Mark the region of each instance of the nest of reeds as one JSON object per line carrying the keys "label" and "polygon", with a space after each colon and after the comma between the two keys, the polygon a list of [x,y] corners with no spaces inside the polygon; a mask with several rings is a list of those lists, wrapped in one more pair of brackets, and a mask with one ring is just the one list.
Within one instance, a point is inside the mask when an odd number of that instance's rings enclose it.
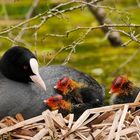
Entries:
{"label": "nest of reeds", "polygon": [[18,114],[16,117],[16,119],[11,117],[6,117],[0,121],[0,139],[4,139],[9,140],[13,139],[26,140],[62,140],[114,140],[112,139],[119,140],[140,140],[140,109],[139,109],[135,111],[135,108],[140,106],[140,102],[133,102],[135,103],[122,104],[107,106],[91,109],[86,110],[79,118],[77,121],[73,121],[74,117],[74,114],[70,114],[66,117],[64,119],[61,114],[56,111],[50,112],[52,111],[47,110],[44,112],[39,116],[26,120],[23,119],[22,115]]}

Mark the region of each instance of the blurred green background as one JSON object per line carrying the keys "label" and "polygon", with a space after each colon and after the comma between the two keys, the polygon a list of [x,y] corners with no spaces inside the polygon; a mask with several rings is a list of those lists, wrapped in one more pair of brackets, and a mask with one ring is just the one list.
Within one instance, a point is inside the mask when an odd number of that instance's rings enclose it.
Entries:
{"label": "blurred green background", "polygon": [[[113,47],[107,39],[101,29],[97,29],[89,33],[85,38],[82,43],[77,46],[75,51],[72,55],[67,65],[71,66],[88,74],[95,78],[97,81],[106,87],[106,97],[107,101],[109,97],[108,93],[111,83],[115,76],[122,74],[127,74],[130,80],[132,80],[136,85],[140,86],[140,54],[138,53],[131,62],[126,65],[119,71],[112,76],[116,69],[132,55],[136,51],[140,45],[133,42],[125,47]],[[36,32],[32,29],[26,31],[22,38],[26,42],[22,43],[16,43],[20,45],[27,47],[36,53],[39,59],[40,66],[45,65],[54,57],[56,58],[48,65],[57,64],[62,64],[70,52],[70,49],[66,50],[63,50],[60,54],[56,55],[60,48],[70,45],[74,41],[80,38],[87,30],[79,30],[72,33],[67,37],[50,37],[44,35],[49,34],[63,34],[67,31],[75,28],[79,26],[84,26],[88,27],[93,26],[98,26],[98,22],[89,11],[88,8],[84,8],[65,13],[65,14],[53,17],[46,21],[46,23]],[[7,28],[17,24],[25,20],[25,16],[29,10],[33,2],[32,0],[0,0],[0,32]],[[137,0],[105,0],[100,4],[107,6],[115,8],[124,13],[123,14],[116,11],[105,10],[107,15],[112,21],[113,23],[118,24],[131,23],[136,24],[140,24],[140,16],[139,18],[140,10]],[[55,6],[66,1],[67,0],[40,0],[38,4],[33,13],[32,17],[50,9]],[[0,55],[2,55],[8,48],[12,46],[12,42],[2,38],[0,38]],[[14,30],[8,34],[3,34],[6,36],[10,36],[11,33],[14,38],[20,30],[20,28]],[[136,30],[137,35],[140,31],[139,28],[120,28],[127,32],[131,30]],[[34,20],[28,25],[34,25],[40,23],[40,19]],[[130,39],[122,34],[121,33],[121,37],[124,43]],[[64,9],[69,8],[67,7],[63,7]]]}

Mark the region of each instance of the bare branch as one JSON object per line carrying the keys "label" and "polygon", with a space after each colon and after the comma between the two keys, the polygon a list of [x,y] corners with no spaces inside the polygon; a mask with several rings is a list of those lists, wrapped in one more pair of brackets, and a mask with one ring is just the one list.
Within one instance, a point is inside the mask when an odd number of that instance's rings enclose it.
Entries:
{"label": "bare branch", "polygon": [[15,41],[10,38],[6,36],[0,36],[0,38],[2,38],[7,40],[13,43],[15,43]]}
{"label": "bare branch", "polygon": [[[31,29],[38,30],[43,24],[44,26],[44,24],[48,19],[61,14],[68,12],[73,11],[77,9],[79,9],[87,6],[85,5],[87,4],[83,4],[71,7],[64,10],[58,11],[58,8],[71,4],[76,3],[76,2],[77,1],[73,0],[72,1],[60,4],[52,9],[51,9],[48,11],[46,11],[33,17],[22,22],[16,25],[12,26],[7,29],[4,29],[4,30],[0,32],[0,35],[5,34],[13,30],[19,28],[19,30],[21,26],[32,21],[40,18],[41,20],[41,22],[37,25],[32,26],[25,28],[22,29],[24,30]],[[93,2],[90,3],[95,3],[99,1],[100,1],[102,0],[97,0]]]}
{"label": "bare branch", "polygon": [[[32,15],[34,10],[38,4],[39,0],[34,0],[31,7],[30,8],[25,17],[26,21],[27,20],[30,18],[31,18]],[[24,26],[23,27],[16,37],[15,36],[14,42],[18,42],[24,34],[25,33],[25,29],[24,31],[23,28],[26,28],[28,24],[24,24]],[[12,46],[14,45],[13,43]]]}
{"label": "bare branch", "polygon": [[[67,31],[65,32],[67,33],[61,34],[46,34],[45,37],[51,36],[52,37],[68,37],[69,35],[70,34],[76,31],[81,30],[85,30],[92,29],[90,30],[99,29],[105,27],[125,27],[126,28],[131,27],[136,28],[140,28],[140,25],[132,24],[127,25],[125,24],[103,24],[105,25],[101,25],[93,27],[77,27],[71,30]],[[118,31],[120,30],[116,30],[114,31]]]}
{"label": "bare branch", "polygon": [[133,32],[129,33],[128,33],[123,30],[114,30],[114,29],[111,31],[116,31],[122,33],[127,36],[132,40],[139,44],[140,44],[140,40],[137,39],[137,36],[140,36],[138,35],[135,36]]}
{"label": "bare branch", "polygon": [[60,48],[56,54],[54,56],[47,64],[48,65],[55,59],[57,55],[61,53],[61,52],[65,50],[69,50],[70,48],[70,51],[67,57],[68,58],[65,58],[63,65],[67,64],[69,61],[73,53],[75,53],[75,50],[77,46],[83,43],[83,41],[86,37],[91,31],[91,28],[89,28],[85,34],[77,39],[78,40],[73,41],[70,45]]}
{"label": "bare branch", "polygon": [[[134,40],[131,39],[129,40],[123,44],[122,45],[122,46],[126,46],[132,42]],[[140,36],[140,34],[139,34],[134,37],[139,38]]]}

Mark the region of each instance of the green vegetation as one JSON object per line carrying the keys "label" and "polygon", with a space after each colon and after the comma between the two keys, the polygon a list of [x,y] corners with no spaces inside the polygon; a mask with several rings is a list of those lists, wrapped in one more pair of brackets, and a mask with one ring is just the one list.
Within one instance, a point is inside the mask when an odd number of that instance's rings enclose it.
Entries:
{"label": "green vegetation", "polygon": [[[125,66],[112,77],[112,73],[124,62],[138,49],[139,45],[134,42],[125,47],[115,47],[111,46],[109,42],[105,37],[103,33],[100,29],[96,29],[89,33],[81,44],[76,47],[76,52],[72,55],[70,60],[67,65],[71,66],[84,72],[89,74],[106,87],[106,94],[108,92],[111,82],[115,76],[122,74],[127,74],[132,81],[137,85],[140,86],[140,54],[138,53],[134,59],[129,63]],[[61,47],[67,46],[77,39],[81,38],[86,31],[87,30],[80,30],[73,32],[67,37],[48,37],[44,35],[49,34],[65,34],[66,31],[73,29],[79,26],[84,26],[89,27],[98,25],[97,20],[93,16],[88,10],[89,9],[84,8],[83,10],[76,10],[71,12],[51,18],[36,32],[32,29],[26,31],[22,38],[31,45],[30,49],[37,52],[41,66],[47,64],[56,54]],[[22,22],[31,5],[32,1],[30,0],[27,1],[15,0],[15,2],[9,2],[4,5],[1,4],[0,9],[0,31],[12,25]],[[111,12],[108,10],[106,10],[108,17],[112,19],[114,23],[121,23],[128,22],[136,24],[140,24],[139,12],[140,14],[140,9],[136,8],[138,7],[136,1],[132,0],[122,1],[120,0],[115,2],[109,1],[104,1],[104,5],[115,6],[120,10],[124,10],[124,14],[120,14],[115,11]],[[33,14],[33,16],[43,12],[57,4],[50,1],[48,2],[42,0],[38,5]],[[53,60],[51,64],[62,64],[69,53],[70,49],[63,51]],[[11,47],[12,43],[4,39],[0,38],[0,54],[2,54],[7,48]],[[130,39],[123,35],[121,35],[123,42],[125,42]],[[40,19],[34,21],[29,24],[32,25],[40,23]],[[15,36],[19,30],[18,28],[11,33]],[[126,31],[131,30],[123,27],[122,29]],[[139,28],[135,31],[140,33]],[[23,45],[21,42],[19,45]],[[129,15],[126,14],[128,11]],[[108,93],[107,97],[108,100]]]}

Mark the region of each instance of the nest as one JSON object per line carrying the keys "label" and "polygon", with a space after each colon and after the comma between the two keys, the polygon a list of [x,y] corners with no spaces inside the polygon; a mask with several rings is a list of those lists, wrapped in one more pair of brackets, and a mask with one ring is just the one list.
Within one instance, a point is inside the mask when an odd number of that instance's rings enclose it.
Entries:
{"label": "nest", "polygon": [[78,120],[74,122],[73,120],[74,118],[74,114],[69,114],[67,117],[63,118],[62,114],[58,113],[58,111],[52,111],[47,110],[44,112],[39,116],[26,120],[23,119],[22,115],[18,114],[15,119],[11,117],[7,117],[1,120],[0,123],[0,139],[7,139],[34,140],[41,140],[39,139],[46,140],[114,140],[112,139],[119,140],[140,140],[140,109],[135,111],[135,108],[140,106],[140,102],[133,102],[135,103],[122,104],[107,106],[91,109],[86,110],[79,118]]}

